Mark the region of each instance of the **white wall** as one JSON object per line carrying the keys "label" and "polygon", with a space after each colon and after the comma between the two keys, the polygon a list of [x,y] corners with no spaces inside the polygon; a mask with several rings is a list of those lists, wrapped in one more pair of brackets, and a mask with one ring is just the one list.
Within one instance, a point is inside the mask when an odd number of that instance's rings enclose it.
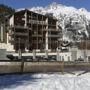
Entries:
{"label": "white wall", "polygon": [[6,48],[8,52],[16,51],[14,49],[14,45],[11,45],[11,43],[9,43],[9,36],[7,32],[7,48]]}
{"label": "white wall", "polygon": [[[7,51],[9,52],[16,51],[14,49],[14,45],[10,45],[12,44],[10,43],[9,42],[10,37],[8,33],[7,34]],[[9,24],[10,22],[10,27],[12,25],[13,27],[14,23],[14,14],[10,19]]]}
{"label": "white wall", "polygon": [[62,61],[64,58],[64,61],[72,61],[71,58],[71,52],[60,52],[59,56],[60,54],[60,60]]}
{"label": "white wall", "polygon": [[14,14],[10,19],[10,25],[14,25]]}
{"label": "white wall", "polygon": [[84,58],[84,50],[78,50],[77,53],[77,58],[81,58],[79,57]]}
{"label": "white wall", "polygon": [[77,58],[81,58],[80,57],[84,59],[86,61],[88,61],[88,56],[90,56],[90,50],[78,50],[77,53]]}
{"label": "white wall", "polygon": [[7,48],[7,44],[3,43],[0,43],[0,49],[6,49]]}

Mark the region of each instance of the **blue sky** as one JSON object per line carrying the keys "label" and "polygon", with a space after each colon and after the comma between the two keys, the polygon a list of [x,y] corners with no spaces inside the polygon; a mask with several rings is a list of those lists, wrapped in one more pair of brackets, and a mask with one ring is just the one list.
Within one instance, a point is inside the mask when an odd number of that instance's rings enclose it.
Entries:
{"label": "blue sky", "polygon": [[62,4],[68,6],[73,6],[77,8],[86,8],[89,12],[90,10],[90,0],[0,0],[0,4],[2,4],[6,5],[15,9],[24,8],[30,8],[36,6],[40,6],[44,7],[53,2],[58,2],[56,3]]}

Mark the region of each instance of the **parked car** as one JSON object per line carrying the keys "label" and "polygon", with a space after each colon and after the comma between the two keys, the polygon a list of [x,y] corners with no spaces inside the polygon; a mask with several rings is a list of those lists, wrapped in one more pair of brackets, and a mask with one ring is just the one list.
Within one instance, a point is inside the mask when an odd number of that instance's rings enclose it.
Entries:
{"label": "parked car", "polygon": [[14,59],[14,56],[10,54],[6,56],[8,57],[6,58],[10,58],[8,59],[12,60]]}
{"label": "parked car", "polygon": [[74,61],[80,62],[78,61],[84,61],[84,59],[83,58],[79,58]]}
{"label": "parked car", "polygon": [[82,58],[78,58],[78,61],[84,61],[84,59]]}
{"label": "parked car", "polygon": [[18,58],[14,58],[13,61],[18,61]]}
{"label": "parked car", "polygon": [[29,58],[27,58],[26,61],[33,61],[33,59]]}

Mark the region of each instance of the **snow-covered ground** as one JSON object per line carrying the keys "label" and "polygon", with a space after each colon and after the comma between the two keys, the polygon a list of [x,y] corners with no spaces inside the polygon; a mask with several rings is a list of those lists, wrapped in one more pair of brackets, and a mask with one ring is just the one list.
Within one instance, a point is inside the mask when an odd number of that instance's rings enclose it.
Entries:
{"label": "snow-covered ground", "polygon": [[87,73],[80,76],[77,76],[78,73],[74,75],[70,74],[66,74],[62,75],[61,73],[47,73],[45,74],[32,74],[16,75],[10,75],[0,76],[0,90],[90,90],[90,73]]}

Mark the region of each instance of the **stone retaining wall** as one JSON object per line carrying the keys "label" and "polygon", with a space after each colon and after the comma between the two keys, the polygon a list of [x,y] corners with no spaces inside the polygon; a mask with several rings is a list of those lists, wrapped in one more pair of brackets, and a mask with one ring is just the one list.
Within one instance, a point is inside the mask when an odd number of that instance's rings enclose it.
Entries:
{"label": "stone retaining wall", "polygon": [[[24,73],[29,73],[44,72],[60,72],[61,70],[62,63],[58,62],[24,62],[23,74]],[[5,74],[10,73],[8,74],[15,73],[21,73],[21,62],[0,62],[0,74]],[[83,64],[81,64],[81,66],[78,64],[79,65],[75,64],[72,63],[72,65],[68,64],[63,65],[65,66],[65,70],[71,71],[72,70],[73,72],[74,68],[76,70],[82,70],[80,69],[84,70],[84,69],[88,70],[90,67],[90,63],[85,65]]]}

